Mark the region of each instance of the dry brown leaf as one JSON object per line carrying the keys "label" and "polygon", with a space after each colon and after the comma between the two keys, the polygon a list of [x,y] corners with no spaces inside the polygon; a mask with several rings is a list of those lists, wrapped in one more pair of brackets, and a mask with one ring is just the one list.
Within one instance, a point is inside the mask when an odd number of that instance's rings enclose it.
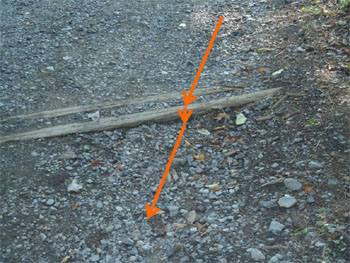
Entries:
{"label": "dry brown leaf", "polygon": [[194,158],[202,162],[203,164],[205,160],[205,155],[203,154],[199,154],[201,155],[193,155]]}
{"label": "dry brown leaf", "polygon": [[195,225],[197,227],[197,231],[200,232],[202,230],[203,226],[198,222],[196,222]]}
{"label": "dry brown leaf", "polygon": [[188,224],[180,223],[174,223],[174,226],[177,228],[181,229],[187,226],[188,226]]}
{"label": "dry brown leaf", "polygon": [[190,147],[194,146],[189,142],[186,140],[184,140],[185,144]]}
{"label": "dry brown leaf", "polygon": [[70,252],[69,255],[65,256],[62,260],[61,262],[64,263],[68,262],[68,261],[72,256],[73,254],[74,256],[75,252]]}
{"label": "dry brown leaf", "polygon": [[227,113],[223,112],[224,113],[219,113],[215,118],[215,119],[220,120],[224,119],[224,118],[228,120],[230,120],[230,117]]}
{"label": "dry brown leaf", "polygon": [[258,71],[261,72],[265,71],[265,68],[264,67],[260,67],[259,66]]}
{"label": "dry brown leaf", "polygon": [[314,189],[314,186],[306,186],[305,188],[304,186],[304,191],[310,191]]}
{"label": "dry brown leaf", "polygon": [[66,263],[71,257],[71,255],[68,255],[64,257],[61,262],[64,263]]}
{"label": "dry brown leaf", "polygon": [[213,129],[213,131],[225,130],[229,130],[228,129],[225,125],[221,126],[220,126]]}
{"label": "dry brown leaf", "polygon": [[90,166],[100,166],[106,164],[102,162],[92,162],[91,161]]}
{"label": "dry brown leaf", "polygon": [[75,204],[72,206],[72,209],[73,211],[77,210],[78,206],[79,205]]}

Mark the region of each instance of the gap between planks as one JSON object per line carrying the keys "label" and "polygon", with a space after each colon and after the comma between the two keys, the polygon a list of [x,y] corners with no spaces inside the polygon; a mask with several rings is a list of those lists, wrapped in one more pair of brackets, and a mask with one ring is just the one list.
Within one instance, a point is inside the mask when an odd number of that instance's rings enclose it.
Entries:
{"label": "gap between planks", "polygon": [[[148,96],[144,98],[135,98],[115,101],[98,103],[89,105],[83,105],[57,109],[51,110],[46,110],[41,112],[35,113],[18,115],[5,118],[0,120],[3,121],[19,118],[25,119],[44,118],[50,118],[63,116],[71,114],[92,111],[112,108],[125,106],[145,103],[154,101],[157,102],[167,101],[173,99],[181,99],[183,96],[183,92],[173,92],[169,93],[163,94],[158,95]],[[230,91],[237,89],[245,89],[241,86],[228,86],[226,87],[217,87],[204,89],[200,89],[196,90],[196,96],[206,95]]]}
{"label": "gap between planks", "polygon": [[[43,138],[60,136],[77,133],[82,133],[113,129],[134,127],[144,123],[168,121],[179,119],[178,110],[181,109],[181,105],[169,108],[125,115],[120,117],[114,117],[99,119],[101,120],[82,123],[76,123],[40,129],[27,132],[0,137],[0,143],[16,141]],[[230,107],[235,107],[244,105],[272,95],[281,90],[281,88],[276,88],[235,96],[225,98],[207,102],[197,103],[189,106],[188,109],[193,111],[192,115],[199,115],[207,113],[212,110]]]}

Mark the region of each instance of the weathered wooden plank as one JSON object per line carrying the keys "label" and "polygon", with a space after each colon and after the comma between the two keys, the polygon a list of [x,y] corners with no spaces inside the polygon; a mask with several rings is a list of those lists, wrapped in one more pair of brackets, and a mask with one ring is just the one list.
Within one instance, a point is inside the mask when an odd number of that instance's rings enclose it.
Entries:
{"label": "weathered wooden plank", "polygon": [[[177,111],[183,107],[177,106],[164,109],[144,112],[131,114],[119,117],[104,118],[97,121],[82,123],[76,123],[40,129],[22,133],[0,137],[0,143],[23,140],[60,136],[77,133],[82,133],[114,129],[119,128],[134,127],[144,123],[168,121],[180,118]],[[275,88],[237,96],[229,97],[212,101],[193,104],[187,108],[193,110],[193,115],[197,115],[204,114],[215,109],[240,106],[245,104],[250,103],[268,96],[272,95],[280,90],[280,88]]]}
{"label": "weathered wooden plank", "polygon": [[[12,116],[1,120],[4,121],[11,119],[20,118],[24,119],[45,118],[50,118],[63,116],[76,113],[84,112],[93,111],[112,108],[145,103],[150,102],[158,102],[167,101],[173,99],[180,99],[184,96],[182,92],[172,92],[170,93],[162,94],[140,98],[137,98],[121,100],[108,102],[104,102],[90,105],[83,105],[44,111],[36,113],[27,114]],[[232,86],[228,87],[218,87],[203,89],[197,89],[195,95],[199,96],[212,94],[235,90],[236,89],[242,89],[245,87],[237,86]]]}

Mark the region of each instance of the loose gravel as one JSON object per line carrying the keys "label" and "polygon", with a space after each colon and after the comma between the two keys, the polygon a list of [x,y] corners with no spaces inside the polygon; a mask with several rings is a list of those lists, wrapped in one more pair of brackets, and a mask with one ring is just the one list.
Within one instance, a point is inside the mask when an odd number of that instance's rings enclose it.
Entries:
{"label": "loose gravel", "polygon": [[[202,116],[191,117],[157,204],[161,211],[148,221],[144,204],[152,201],[182,125],[179,121],[158,124],[150,123],[133,128],[74,135],[58,138],[0,144],[1,186],[0,222],[1,248],[0,262],[222,262],[258,262],[279,263],[316,262],[327,255],[339,263],[345,263],[349,258],[346,252],[349,244],[347,199],[339,196],[350,187],[345,165],[334,172],[334,157],[340,165],[345,164],[349,149],[346,132],[330,120],[322,118],[323,108],[318,111],[321,95],[306,76],[307,70],[291,69],[288,77],[301,80],[289,87],[291,91],[305,92],[309,96],[300,98],[296,104],[290,97],[273,109],[276,99],[270,97],[238,109],[224,109]],[[68,106],[178,91],[190,86],[219,16],[224,16],[225,20],[199,82],[198,86],[249,84],[246,89],[199,98],[203,101],[278,86],[282,83],[244,70],[246,65],[252,66],[260,59],[245,46],[233,54],[243,39],[262,29],[258,26],[263,16],[281,6],[262,1],[103,1],[1,1],[2,44],[1,49],[0,117],[4,118],[9,116]],[[88,119],[86,113],[53,119],[9,120],[1,123],[1,135]],[[131,107],[102,111],[103,117],[142,111],[175,105],[183,102],[175,101],[164,104],[155,102]],[[235,125],[237,113],[243,113],[247,120],[243,125]],[[334,111],[332,117],[347,120],[346,112]],[[255,120],[267,114],[276,116],[261,122]],[[318,125],[309,121],[310,111],[316,116]],[[327,215],[336,213],[338,220],[331,220]],[[225,113],[229,118],[217,118],[219,113]],[[286,117],[294,109],[297,113]]]}

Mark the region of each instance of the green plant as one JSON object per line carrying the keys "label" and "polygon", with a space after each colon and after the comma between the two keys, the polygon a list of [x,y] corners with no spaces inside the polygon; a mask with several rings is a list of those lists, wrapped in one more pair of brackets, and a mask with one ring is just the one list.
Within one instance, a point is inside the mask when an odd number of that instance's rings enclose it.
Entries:
{"label": "green plant", "polygon": [[350,0],[340,0],[340,10],[344,12],[349,12],[350,10]]}
{"label": "green plant", "polygon": [[316,121],[315,120],[313,117],[309,119],[308,126],[312,128],[312,127],[316,127],[320,126],[320,122]]}

